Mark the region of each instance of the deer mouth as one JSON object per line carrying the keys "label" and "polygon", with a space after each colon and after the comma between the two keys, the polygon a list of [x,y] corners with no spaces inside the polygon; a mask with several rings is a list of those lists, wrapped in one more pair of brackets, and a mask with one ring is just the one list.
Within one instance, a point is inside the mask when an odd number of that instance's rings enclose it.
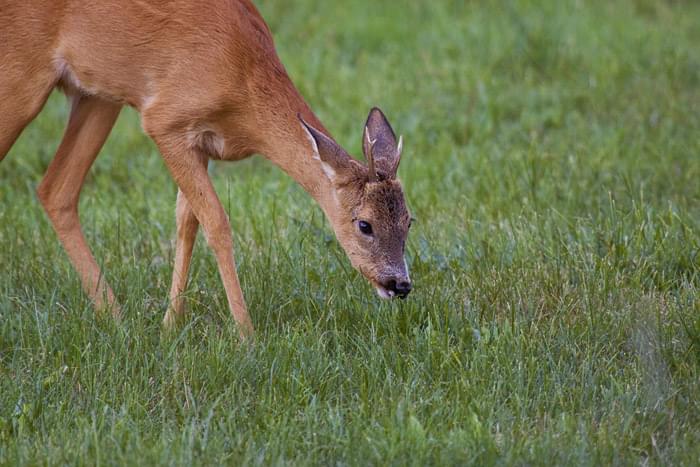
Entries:
{"label": "deer mouth", "polygon": [[396,298],[405,299],[411,291],[411,285],[407,278],[398,284],[394,278],[384,283],[374,282],[374,285],[378,295],[383,299],[392,299]]}
{"label": "deer mouth", "polygon": [[402,299],[406,297],[406,294],[397,293],[397,291],[390,288],[382,283],[379,279],[366,274],[362,267],[358,267],[359,271],[367,278],[370,283],[375,289],[379,297],[384,300],[390,300],[398,297]]}
{"label": "deer mouth", "polygon": [[380,285],[375,285],[375,288],[379,297],[385,300],[389,300],[395,297],[396,293],[395,292],[384,287]]}

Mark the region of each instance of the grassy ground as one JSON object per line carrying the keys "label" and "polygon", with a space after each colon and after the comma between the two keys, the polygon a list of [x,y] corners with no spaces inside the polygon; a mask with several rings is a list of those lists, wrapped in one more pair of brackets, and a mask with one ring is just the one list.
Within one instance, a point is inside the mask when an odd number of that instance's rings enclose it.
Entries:
{"label": "grassy ground", "polygon": [[84,187],[81,211],[87,236],[123,304],[126,318],[122,326],[96,319],[33,193],[58,143],[67,114],[65,99],[57,94],[0,166],[0,464],[358,464],[697,464],[700,454],[700,119],[700,5],[690,1],[464,1],[408,2],[357,0],[338,2],[259,0],[288,70],[327,126],[350,151],[359,155],[362,124],[370,106],[381,105],[407,140],[400,174],[416,219],[407,249],[416,291],[403,303],[382,303],[349,265],[317,208],[298,186],[261,158],[216,167],[215,179],[235,232],[240,275],[259,338],[254,346],[239,346],[213,259],[199,238],[188,300],[191,320],[174,339],[160,335],[173,257],[175,188],[133,111],[125,111]]}

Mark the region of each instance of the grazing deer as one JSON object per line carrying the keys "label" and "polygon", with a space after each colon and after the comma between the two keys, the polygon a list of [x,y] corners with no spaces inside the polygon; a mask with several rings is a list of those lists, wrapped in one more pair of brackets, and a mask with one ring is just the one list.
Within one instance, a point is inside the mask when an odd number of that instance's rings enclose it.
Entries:
{"label": "grazing deer", "polygon": [[357,162],[332,139],[295,88],[276,54],[270,31],[250,0],[3,0],[0,10],[0,161],[24,128],[37,116],[52,90],[58,86],[70,97],[72,107],[65,135],[38,188],[38,197],[96,309],[110,309],[116,317],[120,310],[82,233],[77,210],[80,191],[89,170],[124,105],[128,105],[140,112],[143,129],[155,142],[178,188],[176,253],[169,308],[164,321],[169,326],[183,313],[182,293],[185,288],[193,246],[199,223],[215,256],[231,312],[244,337],[254,331],[236,273],[230,224],[207,173],[208,159],[235,161],[259,152],[296,180],[320,205],[353,266],[371,282],[383,298],[404,297],[412,290],[403,251],[411,220],[396,176],[402,146],[381,111],[375,108],[370,113],[363,132],[363,150],[368,165]]}

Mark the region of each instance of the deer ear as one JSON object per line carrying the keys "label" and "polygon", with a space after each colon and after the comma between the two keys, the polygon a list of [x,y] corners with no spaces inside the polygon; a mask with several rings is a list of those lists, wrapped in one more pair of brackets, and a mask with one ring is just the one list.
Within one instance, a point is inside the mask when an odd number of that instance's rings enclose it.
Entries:
{"label": "deer ear", "polygon": [[336,172],[350,167],[352,163],[351,158],[340,145],[339,145],[332,139],[306,122],[299,113],[298,117],[314,151],[313,157],[321,161],[322,167],[329,179],[334,180],[336,177]]}
{"label": "deer ear", "polygon": [[375,181],[381,179],[395,179],[400,160],[402,147],[402,137],[397,141],[394,131],[385,116],[380,109],[375,107],[370,112],[365,126],[365,130],[363,136],[363,151],[368,163],[371,181]]}

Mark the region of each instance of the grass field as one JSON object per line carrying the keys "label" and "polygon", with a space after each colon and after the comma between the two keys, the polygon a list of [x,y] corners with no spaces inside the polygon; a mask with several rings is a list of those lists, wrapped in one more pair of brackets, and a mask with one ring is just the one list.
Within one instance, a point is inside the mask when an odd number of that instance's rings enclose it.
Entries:
{"label": "grass field", "polygon": [[341,2],[258,0],[291,77],[339,142],[358,156],[363,121],[370,106],[380,105],[406,141],[400,174],[415,218],[407,252],[415,291],[403,302],[380,302],[369,285],[353,271],[318,208],[295,183],[259,156],[238,164],[216,164],[213,177],[231,219],[241,280],[257,333],[255,345],[239,345],[213,258],[199,236],[187,298],[190,319],[175,337],[161,333],[173,258],[175,187],[134,111],[124,110],[83,191],[81,213],[86,234],[122,304],[126,320],[120,325],[96,317],[36,198],[35,189],[58,144],[68,111],[63,95],[53,95],[43,114],[30,126],[0,166],[0,464],[166,465],[217,464],[350,464],[698,465],[700,459],[700,3],[689,1],[460,1],[410,2],[355,0]]}

